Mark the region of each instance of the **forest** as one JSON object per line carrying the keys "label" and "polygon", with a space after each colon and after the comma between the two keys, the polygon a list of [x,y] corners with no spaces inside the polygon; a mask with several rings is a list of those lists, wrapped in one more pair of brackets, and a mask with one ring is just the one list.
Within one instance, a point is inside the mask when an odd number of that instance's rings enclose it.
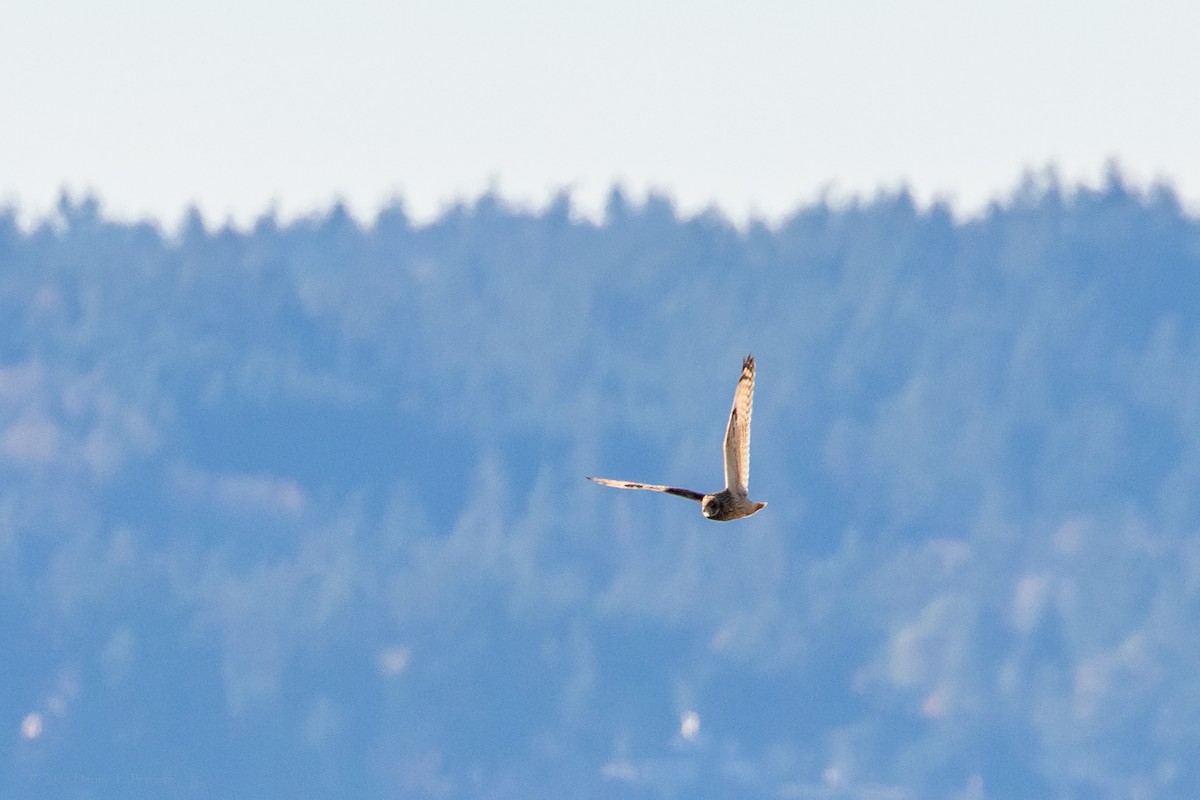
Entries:
{"label": "forest", "polygon": [[[1099,186],[1063,185],[1051,171],[1029,174],[1004,198],[970,217],[897,191],[843,201],[813,200],[779,221],[733,224],[717,210],[683,216],[665,194],[636,200],[614,187],[601,220],[578,215],[567,192],[537,210],[485,193],[418,224],[397,201],[361,221],[336,204],[309,217],[222,227],[192,211],[177,228],[108,218],[100,197],[64,195],[54,213],[25,225],[14,206],[0,211],[0,796],[55,798],[601,798],[1186,798],[1200,795],[1200,492],[1200,221],[1167,185],[1134,186],[1114,169]],[[757,357],[751,496],[770,505],[749,519],[717,524],[680,498],[596,487],[587,474],[712,490],[722,487],[721,441],[742,356]]]}

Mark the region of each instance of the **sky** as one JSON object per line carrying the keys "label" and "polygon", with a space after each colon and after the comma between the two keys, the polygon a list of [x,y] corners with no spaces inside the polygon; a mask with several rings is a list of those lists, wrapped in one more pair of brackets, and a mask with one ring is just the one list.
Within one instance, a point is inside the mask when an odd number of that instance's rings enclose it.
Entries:
{"label": "sky", "polygon": [[797,1],[537,0],[329,0],[4,0],[0,18],[0,199],[28,221],[46,215],[62,191],[97,194],[109,215],[177,223],[191,205],[212,221],[248,224],[266,212],[289,218],[343,202],[364,220],[397,197],[419,221],[489,190],[534,209],[566,190],[581,213],[596,214],[616,183],[637,199],[652,190],[672,196],[685,214],[715,205],[736,220],[780,217],[816,197],[850,198],[907,185],[923,203],[944,199],[965,215],[1012,191],[1025,171],[1055,167],[1062,180],[1097,183],[1112,160],[1135,182],[1169,181],[1192,209],[1200,207],[1200,109],[1193,90],[1200,68],[1200,5],[1189,0],[1015,0]]}

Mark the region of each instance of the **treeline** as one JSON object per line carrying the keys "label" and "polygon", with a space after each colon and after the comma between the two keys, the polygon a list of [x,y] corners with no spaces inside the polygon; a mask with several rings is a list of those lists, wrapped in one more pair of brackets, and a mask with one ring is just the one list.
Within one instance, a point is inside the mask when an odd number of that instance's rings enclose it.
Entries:
{"label": "treeline", "polygon": [[[1189,796],[1200,784],[1187,743],[1200,733],[1194,655],[1200,647],[1200,226],[1167,187],[1132,187],[1114,172],[1101,188],[1069,187],[1032,175],[1006,200],[967,220],[899,193],[803,207],[779,223],[736,226],[714,212],[685,218],[662,196],[635,203],[615,189],[600,222],[576,216],[567,196],[531,213],[490,194],[417,225],[397,203],[365,223],[340,208],[289,222],[266,215],[249,229],[213,228],[193,213],[177,231],[107,219],[96,199],[65,197],[52,216],[23,229],[13,208],[0,213],[0,579],[0,643],[15,655],[13,688],[0,696],[10,719],[44,703],[51,735],[18,745],[0,785],[20,797],[47,770],[101,762],[154,771],[177,793],[288,792],[520,797],[621,791],[636,795],[949,796],[981,785],[987,796]],[[679,500],[599,490],[581,478],[592,473],[718,489],[721,435],[741,356],[759,358],[752,485],[769,509],[741,525],[715,526]],[[697,738],[682,737],[678,720],[692,710],[703,720]]]}

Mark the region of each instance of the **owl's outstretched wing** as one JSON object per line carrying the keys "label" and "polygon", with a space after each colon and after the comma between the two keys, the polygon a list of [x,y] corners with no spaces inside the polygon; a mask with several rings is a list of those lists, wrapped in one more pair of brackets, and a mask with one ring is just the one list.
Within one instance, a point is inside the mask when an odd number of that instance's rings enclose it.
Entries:
{"label": "owl's outstretched wing", "polygon": [[615,488],[642,490],[655,491],[674,495],[699,502],[706,496],[702,493],[680,488],[616,480],[589,476],[588,479],[599,484]]}
{"label": "owl's outstretched wing", "polygon": [[726,489],[747,496],[750,470],[750,431],[755,374],[755,363],[753,355],[748,355],[744,360],[740,377],[736,388],[732,407],[724,441],[724,460]]}

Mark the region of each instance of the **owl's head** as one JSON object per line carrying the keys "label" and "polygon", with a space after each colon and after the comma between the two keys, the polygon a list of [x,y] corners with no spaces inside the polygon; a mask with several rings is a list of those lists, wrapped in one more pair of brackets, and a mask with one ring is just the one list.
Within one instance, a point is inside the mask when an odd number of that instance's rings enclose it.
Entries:
{"label": "owl's head", "polygon": [[723,505],[720,498],[715,495],[710,494],[703,497],[701,502],[702,506],[702,512],[705,517],[711,519],[719,515],[723,509]]}

